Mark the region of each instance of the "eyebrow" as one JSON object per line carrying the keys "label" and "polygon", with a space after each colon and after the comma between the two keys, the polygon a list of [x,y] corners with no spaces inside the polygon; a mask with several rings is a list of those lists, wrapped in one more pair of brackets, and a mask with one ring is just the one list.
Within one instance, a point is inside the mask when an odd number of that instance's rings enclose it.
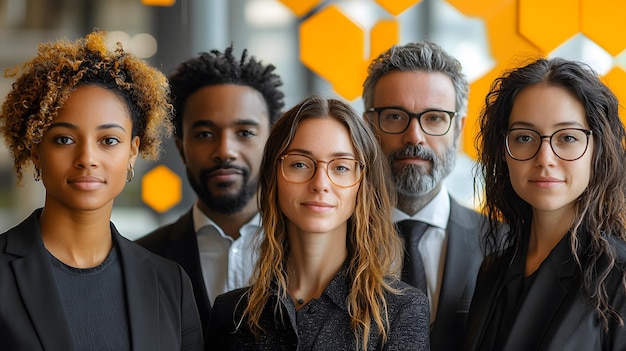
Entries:
{"label": "eyebrow", "polygon": [[[522,121],[518,121],[511,124],[509,128],[519,127],[528,128],[533,128],[537,126],[531,123]],[[571,121],[573,122],[563,122],[553,125],[553,127],[574,127],[579,126],[577,127],[585,128],[584,127],[581,123]]]}
{"label": "eyebrow", "polygon": [[[201,120],[197,121],[192,124],[192,128],[201,127],[217,127],[217,124],[210,120]],[[245,119],[241,120],[235,120],[233,124],[237,126],[245,126],[250,125],[257,126],[261,124],[257,121],[253,120],[248,120]]]}
{"label": "eyebrow", "polygon": [[[66,122],[57,122],[51,124],[48,129],[49,130],[62,127],[74,130],[78,130],[80,128],[74,124]],[[115,128],[120,129],[125,132],[126,132],[125,127],[124,129],[121,125],[114,123],[109,123],[98,126],[96,129],[99,130],[103,130]]]}
{"label": "eyebrow", "polygon": [[[355,155],[349,152],[335,152],[331,154],[332,159],[333,158],[352,158],[356,159]],[[285,151],[285,154],[289,154],[294,153],[302,154],[308,156],[313,156],[313,154],[311,151],[304,149],[289,149]]]}

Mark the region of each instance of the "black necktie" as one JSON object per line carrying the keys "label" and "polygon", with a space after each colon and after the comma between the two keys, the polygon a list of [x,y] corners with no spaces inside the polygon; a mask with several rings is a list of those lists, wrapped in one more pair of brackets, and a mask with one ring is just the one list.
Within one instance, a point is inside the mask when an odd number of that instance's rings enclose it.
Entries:
{"label": "black necktie", "polygon": [[419,243],[429,226],[427,223],[413,220],[404,220],[397,223],[399,234],[403,237],[405,245],[405,254],[402,271],[401,280],[420,289],[426,294],[428,295],[426,279],[423,263],[419,249]]}

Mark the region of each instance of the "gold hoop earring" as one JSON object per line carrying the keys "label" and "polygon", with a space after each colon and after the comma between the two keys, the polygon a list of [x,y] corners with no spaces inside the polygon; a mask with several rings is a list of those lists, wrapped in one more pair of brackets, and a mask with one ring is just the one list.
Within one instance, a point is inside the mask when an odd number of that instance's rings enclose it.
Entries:
{"label": "gold hoop earring", "polygon": [[35,172],[33,176],[34,180],[37,182],[39,182],[41,179],[41,169],[37,168],[35,168]]}
{"label": "gold hoop earring", "polygon": [[129,168],[127,171],[126,179],[126,183],[130,183],[134,178],[135,174],[132,164],[129,164]]}

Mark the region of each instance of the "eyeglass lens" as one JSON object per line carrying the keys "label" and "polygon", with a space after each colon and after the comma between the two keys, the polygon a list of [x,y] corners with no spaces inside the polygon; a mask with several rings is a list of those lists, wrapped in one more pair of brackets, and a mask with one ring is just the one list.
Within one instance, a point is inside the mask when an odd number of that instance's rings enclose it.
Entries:
{"label": "eyeglass lens", "polygon": [[507,135],[506,144],[509,155],[516,160],[528,160],[534,157],[539,151],[542,144],[542,140],[549,137],[550,145],[554,153],[560,158],[564,160],[575,160],[581,157],[585,153],[588,143],[588,131],[577,129],[562,129],[555,132],[549,136],[543,136],[534,130],[521,128],[517,128],[509,131]]}
{"label": "eyeglass lens", "polygon": [[[449,113],[442,111],[425,111],[419,114],[413,115],[417,117],[420,125],[424,133],[431,135],[443,135],[447,133],[450,127],[452,118]],[[387,108],[379,112],[379,124],[382,130],[389,133],[402,133],[409,126],[411,119],[411,115],[406,111],[399,109]]]}
{"label": "eyeglass lens", "polygon": [[281,167],[283,175],[286,180],[295,183],[302,183],[308,181],[313,178],[317,168],[317,164],[322,163],[327,163],[326,173],[330,180],[335,184],[342,187],[349,187],[355,185],[360,180],[361,174],[361,167],[358,160],[346,158],[338,158],[327,162],[321,161],[315,161],[307,156],[296,154],[289,154],[282,157]]}

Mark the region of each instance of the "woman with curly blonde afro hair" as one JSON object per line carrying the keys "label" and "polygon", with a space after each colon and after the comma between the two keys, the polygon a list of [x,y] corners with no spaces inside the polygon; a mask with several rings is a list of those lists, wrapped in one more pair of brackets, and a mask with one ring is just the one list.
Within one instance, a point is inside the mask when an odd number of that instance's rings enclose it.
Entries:
{"label": "woman with curly blonde afro hair", "polygon": [[6,77],[17,77],[2,107],[0,129],[13,157],[18,183],[23,178],[23,168],[33,164],[35,180],[42,181],[46,193],[44,208],[37,209],[26,219],[0,236],[0,339],[5,349],[16,350],[203,350],[202,331],[189,278],[179,266],[147,251],[121,236],[110,220],[114,201],[134,175],[133,166],[139,153],[148,158],[157,158],[161,141],[171,133],[171,105],[168,100],[169,88],[165,76],[145,62],[125,52],[119,43],[115,51],[108,51],[105,45],[106,31],[96,31],[74,42],[65,40],[41,44],[35,57],[21,66],[7,71]]}

